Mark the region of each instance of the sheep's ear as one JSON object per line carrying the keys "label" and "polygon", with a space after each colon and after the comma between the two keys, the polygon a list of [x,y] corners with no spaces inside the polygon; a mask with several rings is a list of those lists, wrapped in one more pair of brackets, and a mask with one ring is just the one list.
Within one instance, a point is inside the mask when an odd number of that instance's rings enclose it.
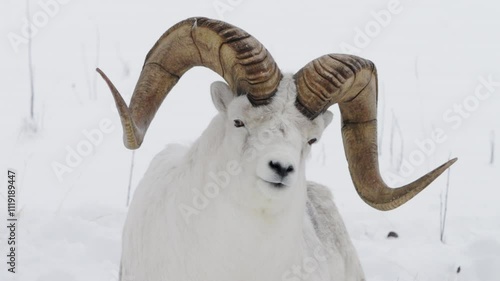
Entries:
{"label": "sheep's ear", "polygon": [[333,118],[333,114],[332,112],[327,110],[328,111],[326,111],[321,115],[324,121],[324,127],[326,128],[331,122]]}
{"label": "sheep's ear", "polygon": [[229,87],[226,83],[219,81],[218,81],[211,84],[211,94],[212,100],[216,108],[219,112],[226,112],[228,106],[234,97],[234,95]]}

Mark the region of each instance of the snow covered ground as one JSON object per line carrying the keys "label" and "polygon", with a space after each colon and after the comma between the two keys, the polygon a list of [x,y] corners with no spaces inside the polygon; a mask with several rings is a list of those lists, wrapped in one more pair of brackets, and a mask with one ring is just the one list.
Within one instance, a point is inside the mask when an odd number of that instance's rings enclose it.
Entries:
{"label": "snow covered ground", "polygon": [[[238,0],[192,1],[30,0],[30,22],[34,24],[32,47],[37,132],[33,134],[29,120],[30,91],[25,1],[1,0],[0,5],[0,128],[0,214],[0,280],[43,281],[117,281],[121,231],[127,210],[126,203],[132,153],[123,147],[119,119],[105,84],[96,77],[95,66],[103,68],[129,99],[141,68],[145,55],[160,35],[174,23],[191,16],[203,16],[225,20],[246,30],[264,43],[284,71],[294,72],[311,60],[326,53],[350,52],[372,60],[378,67],[380,94],[379,113],[380,161],[384,178],[394,185],[409,182],[451,157],[459,158],[449,175],[445,174],[411,202],[392,212],[379,212],[365,205],[356,194],[349,177],[340,135],[338,109],[334,109],[336,121],[314,149],[308,164],[308,177],[331,187],[363,264],[368,281],[429,280],[498,281],[500,264],[500,117],[500,40],[498,36],[500,4],[493,1],[439,1],[383,0],[358,2],[350,1],[286,1]],[[194,141],[215,113],[208,94],[210,82],[222,79],[207,69],[196,68],[187,73],[178,84],[158,114],[141,149],[136,152],[132,178],[132,190],[136,186],[152,157],[168,143]],[[17,170],[18,204],[16,275],[7,271],[7,186],[8,168]],[[444,242],[440,240],[441,210],[448,182],[449,186]],[[399,233],[399,239],[386,239],[390,230]],[[89,146],[88,136],[103,135]],[[72,155],[80,147],[86,155]]]}

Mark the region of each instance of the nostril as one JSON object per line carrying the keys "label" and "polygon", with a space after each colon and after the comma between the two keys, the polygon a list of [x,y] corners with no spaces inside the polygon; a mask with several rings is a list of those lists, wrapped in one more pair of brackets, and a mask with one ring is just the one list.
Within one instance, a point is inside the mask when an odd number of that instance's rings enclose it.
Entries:
{"label": "nostril", "polygon": [[289,175],[287,174],[294,171],[294,169],[292,165],[290,165],[287,167],[286,168],[282,166],[280,162],[277,162],[269,161],[269,163],[268,163],[271,169],[276,173],[282,177]]}
{"label": "nostril", "polygon": [[279,162],[275,162],[271,161],[269,163],[270,168],[276,172],[276,173],[280,174],[282,170],[282,167],[280,163]]}

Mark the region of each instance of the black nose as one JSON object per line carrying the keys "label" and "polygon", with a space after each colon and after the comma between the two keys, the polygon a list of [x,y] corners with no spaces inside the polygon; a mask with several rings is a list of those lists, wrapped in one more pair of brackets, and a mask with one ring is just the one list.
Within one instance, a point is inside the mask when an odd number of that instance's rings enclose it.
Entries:
{"label": "black nose", "polygon": [[286,166],[282,166],[282,164],[280,162],[276,161],[277,162],[270,161],[269,164],[270,168],[283,178],[287,176],[290,173],[294,171],[294,169],[292,165]]}

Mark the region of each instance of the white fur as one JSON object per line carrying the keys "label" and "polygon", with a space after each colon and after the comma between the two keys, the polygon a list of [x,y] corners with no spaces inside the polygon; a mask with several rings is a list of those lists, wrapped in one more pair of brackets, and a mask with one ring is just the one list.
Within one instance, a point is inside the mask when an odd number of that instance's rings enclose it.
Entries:
{"label": "white fur", "polygon": [[[124,228],[121,273],[121,281],[252,281],[311,280],[362,281],[364,277],[357,256],[327,188],[305,181],[305,159],[310,150],[308,140],[319,137],[332,118],[330,111],[310,122],[294,106],[296,92],[292,77],[285,75],[276,95],[268,106],[253,107],[245,96],[234,97],[225,83],[217,82],[212,85],[212,98],[219,113],[191,148],[170,145],[155,157],[135,193]],[[270,160],[294,167],[288,176],[281,178],[268,166]],[[234,127],[234,119],[241,119],[246,125],[240,128]]]}

